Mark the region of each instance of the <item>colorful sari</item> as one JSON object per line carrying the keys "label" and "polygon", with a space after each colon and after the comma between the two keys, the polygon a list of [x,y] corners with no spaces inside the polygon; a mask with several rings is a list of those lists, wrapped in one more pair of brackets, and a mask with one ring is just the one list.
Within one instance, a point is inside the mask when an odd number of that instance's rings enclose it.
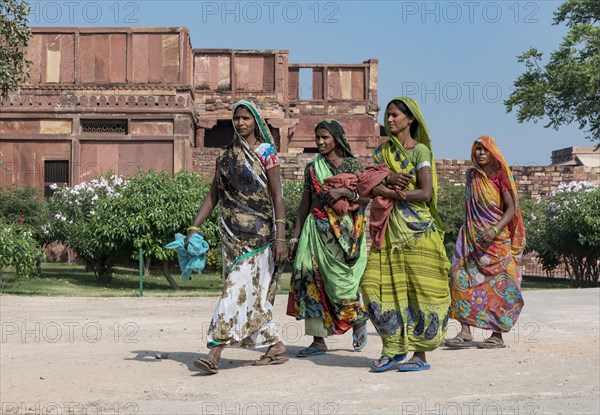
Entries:
{"label": "colorful sari", "polygon": [[429,203],[395,201],[380,249],[372,245],[361,287],[369,317],[382,338],[383,348],[382,355],[392,357],[412,351],[423,352],[434,350],[444,339],[447,326],[450,301],[448,282],[449,263],[443,244],[443,225],[437,213],[437,178],[428,130],[418,104],[410,98],[403,97],[394,99],[403,102],[411,111],[419,125],[415,140],[420,143],[409,153],[391,132],[387,124],[387,108],[384,116],[386,131],[390,139],[374,150],[375,163],[384,164],[394,173],[411,173],[414,179],[405,189],[409,191],[417,188],[417,171],[421,168],[430,167],[432,171],[433,185],[432,197]]}
{"label": "colorful sari", "polygon": [[260,132],[259,140],[264,142],[256,149],[260,154],[253,150],[242,136],[235,131],[233,141],[221,150],[217,162],[216,178],[218,186],[218,197],[221,205],[220,224],[220,233],[222,241],[223,272],[224,284],[222,296],[214,313],[208,332],[208,348],[219,345],[251,348],[276,344],[279,340],[272,313],[277,281],[273,278],[274,266],[271,245],[274,238],[274,212],[266,170],[280,165],[272,162],[276,156],[268,127],[257,107],[251,102],[242,100],[234,105],[233,112],[241,105],[247,108],[253,115]]}
{"label": "colorful sari", "polygon": [[306,334],[317,337],[326,337],[332,334],[342,334],[353,326],[368,319],[360,302],[358,293],[359,285],[366,263],[366,241],[364,235],[364,206],[344,214],[339,214],[321,198],[322,188],[326,179],[342,173],[355,173],[362,170],[362,166],[352,154],[341,125],[334,120],[323,120],[316,128],[324,128],[328,130],[345,153],[346,157],[340,166],[336,167],[320,154],[305,169],[305,190],[310,191],[313,199],[319,199],[323,208],[313,210],[307,217],[304,224],[298,246],[291,280],[287,314],[298,319],[306,319]]}
{"label": "colorful sari", "polygon": [[[471,157],[474,165],[467,173],[465,221],[459,232],[452,262],[452,275],[451,286],[452,304],[451,317],[467,325],[500,332],[508,332],[516,322],[524,304],[521,292],[521,273],[519,262],[525,246],[525,232],[519,206],[515,182],[509,167],[497,146],[494,139],[488,136],[483,136],[474,141]],[[509,179],[507,190],[511,193],[515,206],[515,214],[507,226],[500,231],[489,246],[485,246],[479,239],[479,235],[499,222],[504,214],[502,192],[494,182],[494,178],[488,178],[475,161],[475,146],[479,143],[484,146],[500,164],[500,174]]]}

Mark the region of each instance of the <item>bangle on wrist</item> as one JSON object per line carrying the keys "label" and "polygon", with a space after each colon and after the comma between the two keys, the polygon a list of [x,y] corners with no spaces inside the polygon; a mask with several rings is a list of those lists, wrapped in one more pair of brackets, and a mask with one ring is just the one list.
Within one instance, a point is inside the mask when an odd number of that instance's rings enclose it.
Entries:
{"label": "bangle on wrist", "polygon": [[199,227],[193,226],[191,226],[187,228],[188,233],[190,231],[194,231],[198,232],[200,231]]}
{"label": "bangle on wrist", "polygon": [[360,197],[357,191],[353,190],[353,195],[351,199],[350,200],[351,202],[355,202],[359,200]]}
{"label": "bangle on wrist", "polygon": [[287,225],[287,223],[286,219],[275,219],[275,223],[281,223],[285,225]]}
{"label": "bangle on wrist", "polygon": [[282,238],[275,238],[275,241],[278,242],[284,242],[285,244],[286,240]]}
{"label": "bangle on wrist", "polygon": [[495,225],[494,226],[493,224],[492,229],[495,231],[496,235],[500,232],[499,228]]}

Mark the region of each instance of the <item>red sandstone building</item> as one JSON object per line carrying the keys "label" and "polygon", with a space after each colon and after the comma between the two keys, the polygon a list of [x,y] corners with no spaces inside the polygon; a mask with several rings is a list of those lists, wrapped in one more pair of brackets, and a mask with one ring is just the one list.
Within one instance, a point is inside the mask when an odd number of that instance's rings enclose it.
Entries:
{"label": "red sandstone building", "polygon": [[[294,64],[288,62],[288,50],[250,50],[192,49],[188,30],[184,28],[34,28],[28,47],[28,57],[33,63],[27,84],[0,103],[0,151],[2,159],[0,184],[26,184],[45,189],[52,183],[78,184],[108,170],[124,176],[151,169],[173,173],[185,168],[196,171],[208,179],[213,175],[216,149],[232,139],[231,104],[242,98],[254,100],[261,108],[272,131],[283,162],[283,178],[301,179],[304,165],[312,159],[314,149],[313,126],[325,116],[334,117],[343,123],[354,152],[360,155],[364,165],[368,162],[370,152],[379,142],[377,91],[378,61],[373,59],[357,64]],[[599,153],[582,154],[560,150],[552,160],[557,166],[513,166],[519,190],[529,196],[545,195],[562,182],[574,180],[600,181]],[[437,160],[439,178],[461,184],[470,162],[462,160]],[[308,82],[301,82],[301,72],[308,72]]]}
{"label": "red sandstone building", "polygon": [[[182,169],[194,169],[203,173],[214,166],[215,148],[225,144],[232,138],[231,112],[232,104],[242,98],[254,100],[260,106],[271,129],[279,151],[284,154],[310,152],[314,145],[313,126],[325,116],[337,117],[344,125],[356,152],[363,153],[378,144],[379,128],[377,121],[377,59],[358,64],[293,64],[288,62],[288,50],[270,50],[192,49],[188,30],[184,28],[108,28],[104,29],[50,28],[33,28],[33,36],[28,45],[28,58],[33,62],[28,83],[0,103],[0,151],[3,155],[1,182],[6,185],[15,183],[32,185],[41,188],[53,183],[77,184],[110,170],[118,174],[130,175],[139,170],[152,169],[174,173]],[[301,94],[300,71],[312,72],[312,94],[308,98]]]}

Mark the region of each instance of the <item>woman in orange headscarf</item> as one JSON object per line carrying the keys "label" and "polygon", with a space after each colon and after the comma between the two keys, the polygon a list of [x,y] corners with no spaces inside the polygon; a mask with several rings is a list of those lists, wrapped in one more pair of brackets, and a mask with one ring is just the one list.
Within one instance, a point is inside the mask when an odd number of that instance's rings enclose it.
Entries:
{"label": "woman in orange headscarf", "polygon": [[509,332],[517,320],[524,304],[521,293],[521,274],[519,262],[525,246],[525,233],[515,183],[510,169],[492,137],[480,136],[473,144],[471,158],[474,165],[467,173],[465,213],[465,222],[459,232],[452,262],[451,295],[452,299],[451,317],[461,322],[462,330],[455,338],[446,340],[446,346],[453,348],[469,347],[474,345],[470,326],[493,331],[492,336],[476,346],[480,348],[505,348],[501,333]]}

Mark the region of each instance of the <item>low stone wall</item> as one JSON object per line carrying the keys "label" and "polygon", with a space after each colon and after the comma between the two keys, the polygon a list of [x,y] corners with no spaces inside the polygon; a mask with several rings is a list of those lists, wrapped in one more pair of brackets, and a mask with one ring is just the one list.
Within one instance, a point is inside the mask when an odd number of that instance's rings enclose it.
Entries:
{"label": "low stone wall", "polygon": [[[512,169],[520,195],[527,197],[542,197],[552,192],[561,182],[580,181],[589,181],[600,184],[600,168],[596,168],[581,166],[513,166]],[[287,180],[302,180],[305,165],[314,159],[315,154],[305,154],[279,153],[282,165],[282,179]],[[436,162],[439,180],[444,180],[454,183],[464,183],[466,172],[471,165],[471,161],[465,160],[439,159]],[[206,179],[211,180],[214,175],[215,160],[218,149],[214,148],[199,148],[193,150],[193,170]],[[358,158],[364,167],[372,164],[372,157],[360,155]]]}

